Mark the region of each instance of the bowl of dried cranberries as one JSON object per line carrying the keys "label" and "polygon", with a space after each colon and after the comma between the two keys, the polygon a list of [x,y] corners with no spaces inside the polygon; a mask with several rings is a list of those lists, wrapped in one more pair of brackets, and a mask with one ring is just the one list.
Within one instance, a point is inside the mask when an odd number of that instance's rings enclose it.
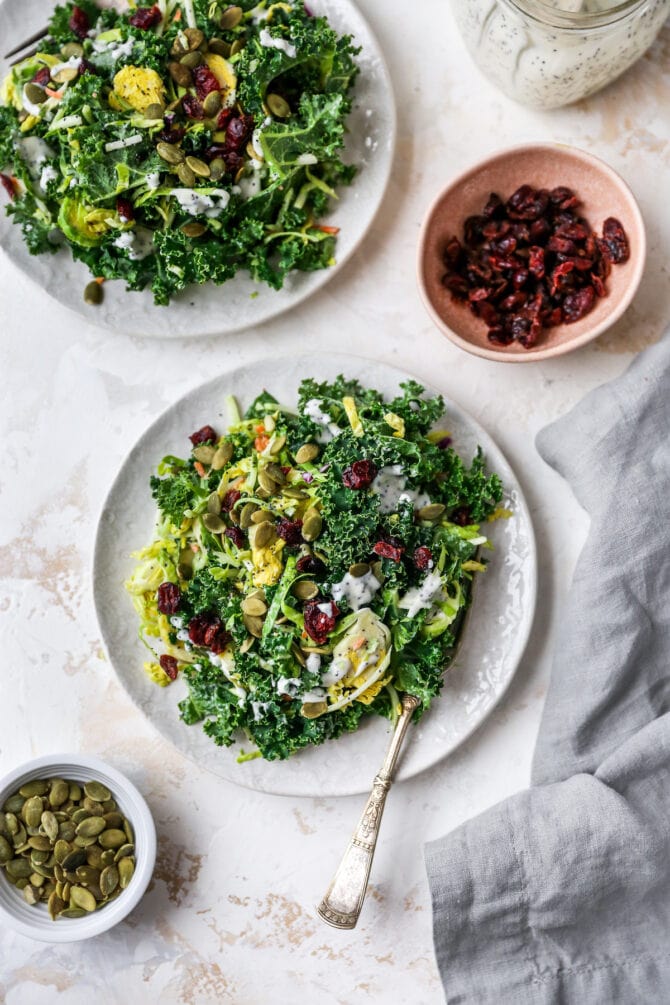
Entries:
{"label": "bowl of dried cranberries", "polygon": [[636,293],[643,272],[646,247],[644,224],[632,191],[614,170],[593,155],[572,147],[552,143],[520,146],[495,154],[450,182],[431,205],[421,232],[418,255],[419,286],[426,308],[439,329],[460,347],[481,357],[508,362],[536,361],[571,351],[594,339],[622,316]]}

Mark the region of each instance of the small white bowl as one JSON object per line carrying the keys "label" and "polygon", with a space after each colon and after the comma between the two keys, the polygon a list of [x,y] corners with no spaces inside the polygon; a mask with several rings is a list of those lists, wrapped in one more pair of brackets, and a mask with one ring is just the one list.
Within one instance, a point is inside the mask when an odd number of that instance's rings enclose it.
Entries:
{"label": "small white bowl", "polygon": [[126,777],[97,757],[81,754],[54,754],[36,758],[16,768],[0,780],[0,806],[26,782],[39,778],[58,777],[81,783],[95,779],[108,787],[122,812],[132,824],[135,836],[135,872],[127,888],[112,902],[82,918],[52,920],[45,904],[29,905],[18,890],[7,881],[4,870],[0,868],[0,922],[25,936],[40,941],[54,943],[67,943],[87,939],[107,931],[127,916],[140,901],[152,876],[156,855],[156,834],[153,819],[147,803],[137,789]]}

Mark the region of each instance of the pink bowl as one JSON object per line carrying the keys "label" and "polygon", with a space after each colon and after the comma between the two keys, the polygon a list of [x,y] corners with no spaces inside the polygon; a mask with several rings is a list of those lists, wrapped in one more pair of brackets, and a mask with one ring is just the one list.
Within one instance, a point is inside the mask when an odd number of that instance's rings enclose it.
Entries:
{"label": "pink bowl", "polygon": [[[458,346],[480,357],[507,362],[532,362],[569,352],[594,339],[612,325],[629,306],[638,288],[644,268],[646,245],[644,222],[632,192],[619,175],[601,160],[583,151],[565,145],[548,143],[519,146],[495,154],[461,174],[440,193],[429,209],[420,234],[417,268],[420,291],[429,314],[439,329]],[[582,200],[580,211],[598,234],[604,220],[611,215],[620,220],[628,237],[631,254],[627,262],[613,266],[606,283],[608,292],[583,319],[574,323],[543,330],[537,345],[529,350],[515,342],[507,347],[497,347],[488,342],[486,324],[472,314],[467,305],[454,301],[441,281],[445,271],[441,252],[451,236],[462,237],[464,220],[469,216],[480,213],[491,192],[497,192],[504,200],[525,182],[537,188],[570,187]]]}

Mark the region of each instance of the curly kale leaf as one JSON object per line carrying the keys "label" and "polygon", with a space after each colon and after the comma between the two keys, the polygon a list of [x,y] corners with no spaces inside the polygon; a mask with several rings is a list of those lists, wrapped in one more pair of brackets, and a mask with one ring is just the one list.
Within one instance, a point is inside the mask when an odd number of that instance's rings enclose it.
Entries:
{"label": "curly kale leaf", "polygon": [[190,469],[184,468],[164,478],[154,476],[150,477],[150,486],[152,495],[164,516],[170,519],[171,523],[177,528],[182,522],[186,511],[193,511],[206,496],[206,492],[195,482]]}

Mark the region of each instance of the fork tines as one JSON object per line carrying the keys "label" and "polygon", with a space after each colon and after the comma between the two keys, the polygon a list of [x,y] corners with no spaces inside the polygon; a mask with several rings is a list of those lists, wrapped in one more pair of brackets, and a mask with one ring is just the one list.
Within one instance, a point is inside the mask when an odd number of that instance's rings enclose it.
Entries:
{"label": "fork tines", "polygon": [[[45,27],[34,34],[17,45],[7,53],[2,57],[6,59],[18,53],[19,51],[45,37],[48,33],[48,29]],[[26,53],[20,58],[34,54],[35,48],[34,52]]]}

